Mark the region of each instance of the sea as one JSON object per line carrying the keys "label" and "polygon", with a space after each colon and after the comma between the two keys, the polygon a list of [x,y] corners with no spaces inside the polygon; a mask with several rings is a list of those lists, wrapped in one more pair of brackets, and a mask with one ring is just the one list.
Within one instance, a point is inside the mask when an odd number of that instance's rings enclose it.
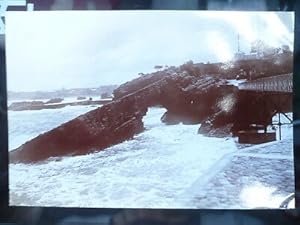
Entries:
{"label": "sea", "polygon": [[[34,206],[104,208],[190,208],[195,196],[187,192],[194,182],[213,172],[215,164],[227,155],[239,150],[235,138],[220,138],[208,137],[198,134],[200,124],[192,125],[179,124],[175,125],[165,125],[160,119],[167,109],[157,107],[149,108],[143,119],[146,130],[131,139],[103,150],[80,156],[69,156],[49,159],[38,163],[28,164],[9,164],[9,181],[10,205],[19,206]],[[31,111],[8,111],[9,133],[9,147],[10,151],[42,133],[51,130],[59,125],[100,106],[68,106],[58,109],[47,109]]]}

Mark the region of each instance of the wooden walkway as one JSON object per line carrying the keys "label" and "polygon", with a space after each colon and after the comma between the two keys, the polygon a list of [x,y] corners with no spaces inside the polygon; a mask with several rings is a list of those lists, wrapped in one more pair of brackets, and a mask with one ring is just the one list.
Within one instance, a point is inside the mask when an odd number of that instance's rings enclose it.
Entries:
{"label": "wooden walkway", "polygon": [[293,74],[291,73],[289,74],[280,75],[269,77],[263,78],[251,81],[243,82],[245,83],[240,83],[238,87],[239,87],[240,90],[249,90],[267,92],[285,92],[292,93],[293,91]]}

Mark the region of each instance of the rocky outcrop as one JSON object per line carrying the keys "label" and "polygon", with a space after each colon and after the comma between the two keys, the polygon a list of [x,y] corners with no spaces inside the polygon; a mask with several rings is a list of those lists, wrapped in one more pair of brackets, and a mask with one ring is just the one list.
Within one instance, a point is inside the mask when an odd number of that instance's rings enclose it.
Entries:
{"label": "rocky outcrop", "polygon": [[174,114],[177,119],[186,123],[198,123],[214,112],[216,101],[223,96],[225,92],[233,91],[224,84],[227,82],[209,76],[195,77],[184,72],[172,71],[165,71],[158,73],[150,74],[123,85],[116,89],[114,94],[115,98],[112,102],[107,104],[102,107],[89,112],[37,137],[26,143],[10,153],[10,162],[23,162],[28,163],[42,160],[52,157],[68,155],[76,155],[83,154],[104,149],[110,146],[131,138],[136,134],[142,132],[144,128],[142,118],[146,114],[147,108],[151,106],[160,105],[166,108],[170,114]]}
{"label": "rocky outcrop", "polygon": [[234,135],[241,130],[245,130],[249,129],[249,125],[256,124],[264,126],[269,126],[272,122],[272,118],[276,113],[281,112],[291,112],[293,103],[292,93],[280,93],[268,92],[260,93],[262,92],[244,91],[240,91],[238,95],[237,101],[237,106],[234,113],[234,125],[232,131]]}
{"label": "rocky outcrop", "polygon": [[64,99],[62,98],[54,98],[50,99],[50,100],[45,102],[45,104],[61,103]]}
{"label": "rocky outcrop", "polygon": [[212,124],[207,121],[204,121],[200,126],[199,131],[198,129],[198,134],[202,134],[209,137],[216,137],[220,138],[229,137],[231,136],[231,132],[233,124],[232,123],[225,125],[217,127],[214,127],[213,124]]}
{"label": "rocky outcrop", "polygon": [[[272,117],[279,112],[292,112],[292,93],[279,93],[269,92],[265,93],[249,91],[238,91],[233,95],[224,96],[223,100],[218,103],[220,110],[214,113],[205,120],[202,123],[198,133],[208,136],[222,137],[225,136],[236,136],[239,131],[250,130],[256,130],[252,125],[255,124],[257,128],[266,128],[267,126],[272,124]],[[232,110],[228,111],[228,106]]]}
{"label": "rocky outcrop", "polygon": [[135,134],[142,132],[144,128],[143,127],[142,117],[146,114],[147,108],[136,105],[134,98],[124,98],[121,100],[115,101],[95,110],[91,111],[64,124],[29,141],[10,153],[10,162],[14,163],[19,162],[28,163],[48,159],[46,158],[68,155],[79,155],[102,149],[121,142],[130,138]]}
{"label": "rocky outcrop", "polygon": [[[114,90],[114,100],[100,108],[93,110],[31,140],[10,153],[10,163],[20,162],[29,163],[44,160],[50,157],[69,155],[79,155],[101,150],[129,139],[144,130],[142,119],[149,107],[159,105],[167,109],[161,120],[167,124],[174,124],[182,122],[186,124],[202,124],[198,132],[208,136],[224,137],[233,134],[255,122],[266,125],[272,117],[275,108],[270,101],[270,105],[265,108],[265,102],[258,93],[240,92],[236,86],[228,85],[226,80],[212,76],[199,74],[193,70],[190,74],[188,69],[180,68],[171,68],[154,73],[144,75],[120,86]],[[290,102],[282,100],[283,108],[287,110],[290,106]],[[278,97],[270,95],[270,100]]]}
{"label": "rocky outcrop", "polygon": [[218,104],[227,94],[231,94],[237,91],[236,87],[227,85],[226,80],[216,78],[216,77],[205,75],[195,76],[191,75],[185,71],[175,70],[167,71],[158,72],[154,74],[149,74],[122,85],[114,91],[115,100],[129,93],[134,93],[138,90],[146,88],[151,84],[151,87],[157,86],[161,93],[154,99],[147,98],[146,101],[153,101],[146,104],[149,106],[157,104],[166,108],[167,112],[162,116],[161,120],[167,124],[175,124],[182,122],[185,124],[195,124],[199,123],[218,111]]}
{"label": "rocky outcrop", "polygon": [[44,105],[45,103],[42,101],[24,101],[20,102],[15,102],[9,105],[8,110],[19,111],[26,109],[31,109],[36,107],[40,107]]}

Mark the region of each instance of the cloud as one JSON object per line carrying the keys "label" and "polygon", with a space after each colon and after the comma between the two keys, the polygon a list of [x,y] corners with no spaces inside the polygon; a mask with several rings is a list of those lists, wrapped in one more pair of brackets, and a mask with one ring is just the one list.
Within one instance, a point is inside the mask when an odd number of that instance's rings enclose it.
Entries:
{"label": "cloud", "polygon": [[[110,84],[120,84],[138,76],[139,71],[145,73],[152,71],[155,65],[179,65],[189,60],[196,62],[213,62],[230,60],[237,48],[237,34],[241,35],[241,47],[243,51],[248,51],[250,47],[250,42],[258,38],[264,39],[269,43],[276,45],[286,43],[293,44],[293,34],[288,26],[282,22],[282,18],[291,17],[291,13],[283,14],[259,12],[255,13],[184,11],[38,11],[33,12],[7,12],[6,38],[7,70],[8,89],[17,91],[26,90],[50,90],[75,87],[93,87]],[[275,21],[279,28],[275,30]]]}

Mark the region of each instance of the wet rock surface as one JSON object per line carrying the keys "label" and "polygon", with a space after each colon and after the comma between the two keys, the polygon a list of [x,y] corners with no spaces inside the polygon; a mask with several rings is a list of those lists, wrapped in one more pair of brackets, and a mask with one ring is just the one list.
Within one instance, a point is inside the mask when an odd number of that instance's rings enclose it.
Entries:
{"label": "wet rock surface", "polygon": [[45,104],[61,103],[64,99],[62,98],[54,98],[50,99],[50,100],[45,102]]}
{"label": "wet rock surface", "polygon": [[[160,105],[168,110],[160,119],[167,124],[176,124],[181,122],[185,124],[202,124],[198,132],[204,135],[219,137],[225,137],[230,135],[254,122],[269,123],[274,113],[274,104],[265,105],[265,101],[260,98],[260,94],[239,91],[235,85],[228,85],[227,81],[216,76],[199,74],[194,71],[192,73],[185,69],[175,67],[149,74],[143,75],[118,87],[114,92],[114,100],[100,108],[91,111],[31,140],[10,153],[10,162],[23,162],[27,163],[44,160],[50,157],[84,154],[104,149],[110,146],[131,138],[144,130],[142,119],[146,113],[148,107]],[[282,100],[284,110],[292,106],[291,101]],[[258,107],[266,110],[258,112]],[[269,99],[278,97],[269,96]]]}
{"label": "wet rock surface", "polygon": [[216,137],[220,138],[229,137],[231,136],[231,131],[233,124],[228,124],[221,127],[213,128],[212,129],[212,125],[209,123],[205,122],[203,123],[202,123],[198,131],[198,134],[202,134],[206,136],[212,137]]}
{"label": "wet rock surface", "polygon": [[26,109],[31,109],[37,107],[42,107],[45,103],[42,101],[24,101],[20,102],[16,102],[11,104],[8,108],[8,110],[19,111]]}
{"label": "wet rock surface", "polygon": [[142,119],[142,117],[146,114],[147,108],[137,108],[130,99],[125,99],[121,102],[119,101],[113,102],[102,107],[89,112],[70,121],[50,131],[40,135],[16,149],[10,152],[10,162],[14,163],[19,162],[28,163],[48,159],[46,158],[69,155],[79,155],[103,149],[133,137],[133,135],[142,132],[144,129]]}
{"label": "wet rock surface", "polygon": [[[156,73],[141,77],[121,86],[114,92],[115,98],[112,102],[72,120],[50,131],[40,135],[16,149],[10,153],[10,162],[23,162],[28,163],[38,161],[57,156],[86,154],[94,151],[98,151],[131,138],[136,134],[144,130],[142,119],[150,106],[160,105],[168,110],[168,114],[175,113],[176,120],[186,123],[199,123],[204,119],[214,112],[216,101],[225,94],[219,89],[220,85],[224,85],[227,81],[208,76],[204,76],[194,77],[183,71],[163,71],[165,72]],[[226,91],[232,91],[226,87]]]}
{"label": "wet rock surface", "polygon": [[[170,71],[167,70],[144,76],[122,85],[114,91],[115,100],[129,93],[133,93],[144,88],[148,88],[150,82],[155,82],[151,84],[152,88],[156,87],[160,89],[160,94],[154,99],[148,99],[149,103],[148,102],[149,107],[153,104],[160,105],[168,110],[162,117],[161,120],[167,124],[176,124],[181,122],[185,124],[195,124],[200,123],[212,115],[216,114],[219,111],[225,111],[219,107],[219,102],[226,96],[230,94],[234,98],[236,97],[237,87],[231,85],[227,85],[227,81],[213,76],[205,75],[200,75],[198,76],[192,75],[185,71],[172,70]],[[232,103],[224,114],[231,112],[234,107]]]}

